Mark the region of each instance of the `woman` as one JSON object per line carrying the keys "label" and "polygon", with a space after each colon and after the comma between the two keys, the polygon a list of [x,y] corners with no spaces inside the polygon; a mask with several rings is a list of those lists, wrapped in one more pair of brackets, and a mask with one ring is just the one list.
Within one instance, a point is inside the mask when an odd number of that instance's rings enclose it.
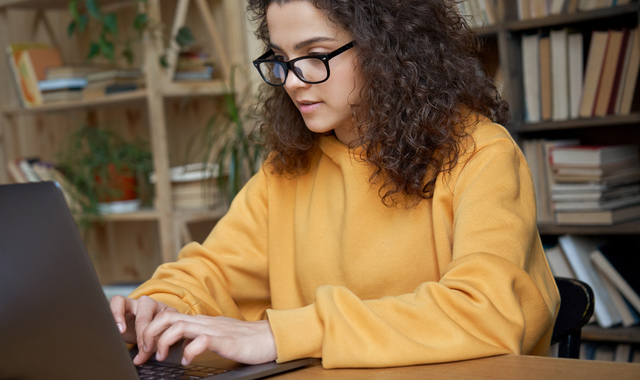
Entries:
{"label": "woman", "polygon": [[272,151],[262,169],[249,182],[203,244],[187,244],[177,262],[160,266],[152,278],[126,299],[119,296],[112,301],[112,312],[126,340],[142,348],[134,363],[141,364],[155,352],[158,359],[165,359],[169,345],[185,338],[184,364],[207,349],[234,360],[251,364],[321,356],[325,368],[393,366],[450,361],[510,353],[547,355],[559,299],[537,232],[534,195],[530,173],[520,150],[500,123],[506,122],[507,108],[489,79],[477,73],[474,37],[448,0],[250,0],[248,8],[260,24],[257,33],[270,49],[254,63],[265,81],[262,131]]}

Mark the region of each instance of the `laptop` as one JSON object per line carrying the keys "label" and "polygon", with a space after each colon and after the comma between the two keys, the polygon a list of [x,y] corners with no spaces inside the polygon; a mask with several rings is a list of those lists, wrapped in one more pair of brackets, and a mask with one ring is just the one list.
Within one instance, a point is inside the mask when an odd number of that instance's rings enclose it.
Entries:
{"label": "laptop", "polygon": [[[220,380],[235,379],[255,379],[319,363],[319,359],[303,359],[280,364],[273,362],[260,365],[244,365],[224,359],[212,353],[200,355],[192,367],[180,368],[181,353],[178,347],[164,363],[152,362],[138,368],[132,364],[132,356],[117,329],[108,304],[74,220],[57,185],[53,181],[11,185],[0,185],[0,380],[71,380],[75,379],[110,380],[138,380],[158,370],[176,378],[200,378]],[[149,365],[159,365],[156,370]]]}

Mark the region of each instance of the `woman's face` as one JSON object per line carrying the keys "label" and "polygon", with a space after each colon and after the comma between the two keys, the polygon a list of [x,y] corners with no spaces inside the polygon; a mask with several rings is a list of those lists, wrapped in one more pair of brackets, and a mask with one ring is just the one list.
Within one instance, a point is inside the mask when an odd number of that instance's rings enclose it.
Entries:
{"label": "woman's face", "polygon": [[[348,145],[357,139],[357,133],[354,129],[350,104],[357,104],[363,79],[358,69],[356,56],[357,46],[329,60],[330,74],[328,81],[318,84],[304,83],[289,71],[284,88],[300,112],[308,129],[317,133],[325,133],[333,130],[340,141]],[[310,1],[296,0],[281,4],[271,3],[267,10],[267,21],[270,38],[270,44],[275,54],[285,60],[291,60],[301,56],[330,53],[353,40],[348,32],[329,20],[323,11],[317,8]]]}

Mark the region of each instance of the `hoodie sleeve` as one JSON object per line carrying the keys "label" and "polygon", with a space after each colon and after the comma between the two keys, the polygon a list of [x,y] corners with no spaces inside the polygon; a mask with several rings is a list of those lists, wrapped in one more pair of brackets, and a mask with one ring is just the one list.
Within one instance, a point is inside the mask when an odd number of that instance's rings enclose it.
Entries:
{"label": "hoodie sleeve", "polygon": [[203,244],[190,243],[182,249],[176,262],[167,263],[159,266],[152,277],[132,293],[131,297],[136,298],[146,295],[188,314],[222,315],[244,320],[255,320],[264,319],[266,310],[270,305],[266,249],[267,223],[266,178],[261,170],[247,184],[235,198],[228,212],[216,225]]}

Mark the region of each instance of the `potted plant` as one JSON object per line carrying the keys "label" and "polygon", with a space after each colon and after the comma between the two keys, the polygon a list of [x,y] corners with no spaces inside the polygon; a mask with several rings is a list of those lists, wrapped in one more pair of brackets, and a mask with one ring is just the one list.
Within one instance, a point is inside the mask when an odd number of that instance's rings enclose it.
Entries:
{"label": "potted plant", "polygon": [[[82,208],[83,217],[100,215],[105,212],[131,211],[140,205],[151,202],[152,196],[152,187],[149,183],[149,175],[153,169],[151,152],[147,144],[139,140],[130,142],[115,132],[101,128],[84,126],[71,134],[63,145],[63,149],[59,153],[59,168],[74,188],[74,196]],[[114,206],[122,207],[119,211]]]}
{"label": "potted plant", "polygon": [[230,203],[250,177],[257,172],[261,166],[264,154],[264,147],[252,130],[255,121],[247,110],[250,92],[249,87],[239,92],[235,92],[235,71],[239,69],[235,66],[231,73],[229,84],[221,96],[217,98],[217,105],[214,110],[214,114],[208,121],[204,131],[204,136],[201,140],[204,145],[204,161],[216,172],[218,189],[225,200]]}

